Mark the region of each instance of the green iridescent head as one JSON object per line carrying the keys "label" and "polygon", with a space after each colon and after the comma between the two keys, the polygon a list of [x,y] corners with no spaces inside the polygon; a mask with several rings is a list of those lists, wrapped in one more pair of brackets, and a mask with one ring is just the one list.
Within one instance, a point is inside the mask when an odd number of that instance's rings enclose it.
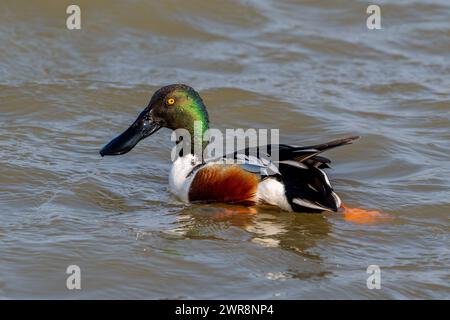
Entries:
{"label": "green iridescent head", "polygon": [[174,130],[179,129],[186,129],[193,134],[195,120],[201,123],[202,133],[208,129],[209,121],[207,110],[199,94],[192,88],[186,85],[180,84],[166,86],[161,88],[155,92],[148,106],[151,110],[152,116],[154,121],[159,122],[161,126]]}
{"label": "green iridescent head", "polygon": [[179,129],[186,129],[190,133],[192,141],[192,146],[199,142],[204,148],[208,142],[202,139],[209,126],[209,120],[206,108],[199,94],[192,88],[183,84],[173,84],[161,88],[154,93],[147,107],[141,113],[132,125],[128,129],[105,146],[100,152],[101,156],[108,155],[117,155],[126,153],[132,149],[139,141],[149,136],[161,128],[164,127],[174,130]]}

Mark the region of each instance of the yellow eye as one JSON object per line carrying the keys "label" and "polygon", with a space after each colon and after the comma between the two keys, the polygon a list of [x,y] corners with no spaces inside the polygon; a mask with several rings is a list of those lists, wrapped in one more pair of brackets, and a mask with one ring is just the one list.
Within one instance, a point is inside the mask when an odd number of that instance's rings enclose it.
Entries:
{"label": "yellow eye", "polygon": [[167,101],[168,105],[173,105],[175,103],[175,99],[171,98],[170,97]]}

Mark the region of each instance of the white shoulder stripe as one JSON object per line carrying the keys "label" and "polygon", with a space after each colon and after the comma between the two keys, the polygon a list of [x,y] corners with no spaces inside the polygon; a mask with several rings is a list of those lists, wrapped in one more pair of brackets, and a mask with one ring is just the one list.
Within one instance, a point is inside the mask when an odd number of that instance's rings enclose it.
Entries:
{"label": "white shoulder stripe", "polygon": [[294,198],[293,201],[295,203],[301,206],[310,208],[315,209],[321,210],[330,211],[330,209],[313,203],[307,200],[302,199],[298,198]]}
{"label": "white shoulder stripe", "polygon": [[319,170],[322,174],[325,180],[325,181],[330,188],[331,186],[330,182],[326,174],[323,170],[319,169]]}
{"label": "white shoulder stripe", "polygon": [[342,203],[342,202],[339,196],[334,192],[332,192],[332,195],[336,202],[337,209],[338,208],[340,208]]}

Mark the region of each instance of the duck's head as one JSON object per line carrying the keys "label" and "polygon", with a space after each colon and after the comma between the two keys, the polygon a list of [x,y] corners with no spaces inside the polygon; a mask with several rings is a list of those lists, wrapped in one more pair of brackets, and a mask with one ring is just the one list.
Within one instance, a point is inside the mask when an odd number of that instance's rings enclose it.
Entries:
{"label": "duck's head", "polygon": [[192,88],[186,85],[180,84],[175,84],[163,87],[156,91],[153,95],[148,105],[129,128],[102,148],[100,152],[101,156],[110,155],[117,155],[124,154],[130,151],[138,142],[151,135],[163,127],[174,130],[179,129],[185,129],[189,131],[192,137],[194,137],[194,125],[197,120],[200,124],[201,130],[201,140],[204,133],[208,128],[209,123],[208,114],[205,106],[199,94]]}

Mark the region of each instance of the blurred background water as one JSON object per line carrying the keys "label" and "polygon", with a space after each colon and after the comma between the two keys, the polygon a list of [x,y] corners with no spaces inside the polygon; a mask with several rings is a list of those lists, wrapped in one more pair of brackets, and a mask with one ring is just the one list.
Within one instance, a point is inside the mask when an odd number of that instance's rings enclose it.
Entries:
{"label": "blurred background water", "polygon": [[[449,271],[450,156],[450,3],[446,1],[376,1],[381,8],[381,30],[367,30],[366,23],[368,1],[250,1],[76,1],[81,8],[82,29],[70,31],[66,29],[66,9],[73,1],[0,1],[0,298],[256,298],[263,299],[450,298]],[[132,122],[158,87],[172,83],[187,83],[202,93],[214,128],[279,128],[282,142],[294,144],[317,143],[355,133],[364,137],[358,143],[326,153],[334,161],[329,176],[346,205],[383,211],[391,216],[391,220],[361,225],[345,220],[341,213],[295,214],[260,206],[256,215],[236,214],[237,207],[222,205],[183,205],[169,194],[167,181],[170,164],[170,132],[163,129],[125,156],[100,159],[97,150]],[[65,270],[72,263],[81,267],[82,290],[67,291]],[[373,263],[381,268],[382,290],[368,290],[366,268]]]}

